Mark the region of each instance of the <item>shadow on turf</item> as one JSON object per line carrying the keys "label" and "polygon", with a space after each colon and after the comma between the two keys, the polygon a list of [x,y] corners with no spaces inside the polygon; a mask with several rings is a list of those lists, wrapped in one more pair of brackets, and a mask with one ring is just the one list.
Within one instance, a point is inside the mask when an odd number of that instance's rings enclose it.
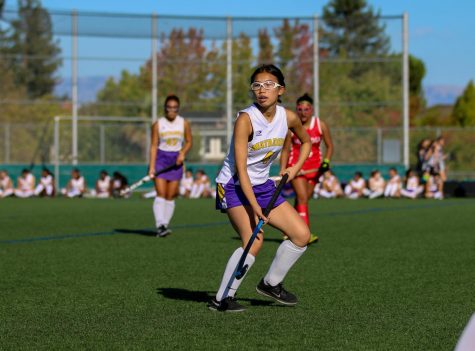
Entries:
{"label": "shadow on turf", "polygon": [[130,234],[135,234],[147,236],[156,236],[157,232],[155,230],[147,229],[114,229],[113,231],[117,233]]}
{"label": "shadow on turf", "polygon": [[[179,288],[157,288],[157,294],[169,299],[179,300],[186,301],[192,301],[200,303],[205,303],[210,301],[214,295],[210,292],[204,291],[195,291]],[[253,306],[264,306],[275,305],[273,301],[260,300],[256,299],[244,298],[239,298],[239,301],[245,301],[249,302]]]}

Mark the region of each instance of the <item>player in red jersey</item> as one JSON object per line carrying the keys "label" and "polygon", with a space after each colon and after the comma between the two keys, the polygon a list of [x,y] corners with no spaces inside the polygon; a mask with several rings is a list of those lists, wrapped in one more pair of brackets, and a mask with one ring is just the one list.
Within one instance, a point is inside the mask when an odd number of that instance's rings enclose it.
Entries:
{"label": "player in red jersey", "polygon": [[[303,125],[306,129],[311,139],[312,146],[310,155],[301,169],[300,174],[290,182],[296,194],[295,207],[300,216],[302,217],[309,227],[308,202],[312,195],[319,178],[325,171],[329,169],[330,161],[333,151],[333,144],[329,128],[326,123],[322,121],[317,117],[313,115],[313,100],[307,93],[297,99],[297,113]],[[298,159],[300,151],[300,141],[290,131],[286,138],[282,152],[280,164],[282,170],[295,164]],[[326,147],[325,156],[322,161],[322,156],[320,148],[320,144],[323,139]],[[316,242],[319,238],[315,235],[311,235],[309,243]]]}

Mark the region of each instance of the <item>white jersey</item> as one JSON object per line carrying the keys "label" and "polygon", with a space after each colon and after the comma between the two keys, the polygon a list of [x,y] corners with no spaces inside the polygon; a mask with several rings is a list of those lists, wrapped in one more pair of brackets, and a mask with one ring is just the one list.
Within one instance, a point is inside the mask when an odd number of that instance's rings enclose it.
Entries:
{"label": "white jersey", "polygon": [[409,190],[417,190],[419,186],[419,181],[417,176],[412,176],[408,178],[407,183],[406,189]]}
{"label": "white jersey", "polygon": [[44,187],[53,185],[53,179],[52,175],[48,174],[47,176],[41,177],[40,182]]}
{"label": "white jersey", "polygon": [[185,189],[190,190],[193,184],[194,180],[192,176],[190,177],[186,177],[184,176],[181,181],[180,186],[181,186]]}
{"label": "white jersey", "polygon": [[110,178],[109,176],[105,176],[104,179],[98,179],[97,182],[98,191],[101,193],[106,193],[109,191],[110,183]]}
{"label": "white jersey", "polygon": [[379,178],[370,178],[369,182],[369,186],[371,191],[384,191],[385,185],[385,180],[381,177]]}
{"label": "white jersey", "polygon": [[330,191],[334,190],[335,185],[337,182],[336,176],[332,175],[330,177],[326,178],[324,178],[323,182],[323,186],[326,190]]}
{"label": "white jersey", "polygon": [[400,184],[401,183],[401,179],[399,175],[395,175],[391,178],[390,179],[388,183],[396,184]]}
{"label": "white jersey", "polygon": [[353,190],[360,190],[365,188],[366,184],[365,185],[365,180],[362,178],[357,179],[359,180],[351,179],[350,181],[350,185]]}
{"label": "white jersey", "polygon": [[71,179],[71,185],[72,189],[77,190],[81,192],[85,190],[85,182],[84,177],[80,176],[78,179],[72,178]]}
{"label": "white jersey", "polygon": [[35,178],[32,173],[28,173],[25,178],[21,177],[18,178],[18,188],[23,191],[33,190],[35,186]]}
{"label": "white jersey", "polygon": [[185,121],[183,117],[177,116],[173,121],[169,121],[166,117],[162,117],[159,119],[157,124],[159,133],[159,142],[158,149],[163,151],[174,152],[180,151],[182,149],[184,141],[184,134],[185,126],[184,128]]}
{"label": "white jersey", "polygon": [[11,187],[11,178],[8,176],[6,176],[2,179],[0,179],[0,189],[4,190],[12,188]]}
{"label": "white jersey", "polygon": [[[247,170],[252,186],[263,184],[268,180],[270,168],[272,163],[278,156],[282,148],[288,130],[287,117],[285,108],[281,106],[277,106],[275,115],[272,122],[268,122],[256,106],[253,105],[241,111],[249,115],[252,126],[252,140],[248,142]],[[216,178],[216,182],[226,184],[236,173],[236,168],[234,150],[234,136],[220,172]]]}

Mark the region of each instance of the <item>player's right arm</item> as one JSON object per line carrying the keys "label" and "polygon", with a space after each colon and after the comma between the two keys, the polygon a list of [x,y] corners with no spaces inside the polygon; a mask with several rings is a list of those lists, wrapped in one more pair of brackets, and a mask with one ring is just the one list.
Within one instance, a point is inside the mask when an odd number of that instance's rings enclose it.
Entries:
{"label": "player's right arm", "polygon": [[262,210],[257,201],[254,193],[252,187],[249,175],[247,171],[248,143],[248,139],[252,132],[252,127],[248,113],[241,113],[237,118],[234,129],[234,151],[236,168],[242,190],[252,208],[254,213],[257,217],[262,219],[266,222],[269,220],[263,215]]}
{"label": "player's right arm", "polygon": [[152,124],[151,131],[151,142],[150,149],[149,170],[149,176],[153,178],[156,170],[155,169],[155,162],[156,158],[159,139],[158,122],[157,120],[156,122]]}

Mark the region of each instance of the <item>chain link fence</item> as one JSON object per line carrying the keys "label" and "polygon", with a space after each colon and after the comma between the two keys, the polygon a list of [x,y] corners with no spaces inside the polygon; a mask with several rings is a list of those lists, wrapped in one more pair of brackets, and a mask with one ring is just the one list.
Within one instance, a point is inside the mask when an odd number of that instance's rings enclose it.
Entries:
{"label": "chain link fence", "polygon": [[[53,39],[61,49],[60,58],[63,63],[57,73],[58,79],[54,96],[47,99],[31,100],[14,96],[7,98],[0,96],[0,121],[19,122],[44,121],[49,127],[44,133],[42,127],[29,133],[14,124],[4,127],[3,138],[25,134],[29,147],[15,143],[15,149],[3,150],[2,161],[9,162],[16,160],[39,162],[38,157],[46,153],[40,137],[52,132],[52,115],[70,115],[73,119],[61,122],[61,128],[70,130],[61,132],[61,150],[68,150],[68,155],[61,155],[63,162],[113,162],[110,153],[119,155],[120,151],[114,151],[114,144],[130,145],[128,152],[116,157],[128,163],[146,155],[147,135],[143,126],[121,124],[113,128],[111,122],[95,123],[89,127],[85,121],[78,122],[78,116],[137,117],[153,120],[161,114],[161,102],[170,93],[178,94],[182,101],[181,114],[191,119],[198,132],[195,144],[202,150],[194,156],[206,162],[220,159],[227,148],[235,113],[252,102],[249,95],[249,77],[254,67],[260,63],[275,62],[285,73],[287,88],[282,104],[293,109],[296,98],[307,92],[314,97],[316,110],[332,128],[343,149],[351,142],[354,152],[337,150],[338,162],[382,162],[383,153],[376,145],[383,145],[385,138],[377,133],[375,127],[400,129],[390,137],[397,140],[392,149],[400,147],[399,162],[405,163],[404,113],[407,102],[404,97],[404,68],[407,40],[405,36],[403,16],[378,16],[375,21],[384,42],[384,49],[370,51],[362,45],[353,51],[335,53],[331,41],[332,25],[319,17],[284,18],[194,17],[154,15],[138,15],[48,10]],[[2,28],[8,30],[8,24],[20,19],[18,10],[6,8],[3,15]],[[42,149],[35,155],[29,156],[23,149]],[[24,54],[19,59],[34,60],[43,58]],[[359,19],[350,18],[346,24],[350,29]],[[0,59],[7,62],[9,58],[3,55]]]}

